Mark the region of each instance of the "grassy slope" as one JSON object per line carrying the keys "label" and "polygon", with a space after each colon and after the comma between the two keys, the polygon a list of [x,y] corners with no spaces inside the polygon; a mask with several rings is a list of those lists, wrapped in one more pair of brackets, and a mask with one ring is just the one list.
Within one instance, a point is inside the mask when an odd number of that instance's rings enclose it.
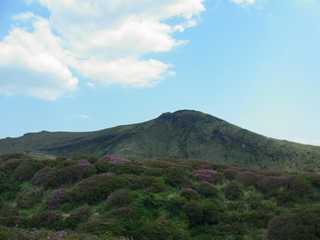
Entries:
{"label": "grassy slope", "polygon": [[320,172],[320,147],[310,146],[268,138],[251,132],[204,113],[184,110],[173,113],[165,113],[156,119],[142,123],[130,125],[121,126],[94,132],[73,133],[65,132],[50,132],[30,133],[18,138],[9,138],[0,140],[0,154],[16,151],[23,151],[37,155],[41,154],[72,157],[81,153],[91,154],[99,156],[107,155],[128,156],[133,156],[145,158],[189,158],[230,164],[232,163],[266,169],[276,169],[284,171],[297,171]]}

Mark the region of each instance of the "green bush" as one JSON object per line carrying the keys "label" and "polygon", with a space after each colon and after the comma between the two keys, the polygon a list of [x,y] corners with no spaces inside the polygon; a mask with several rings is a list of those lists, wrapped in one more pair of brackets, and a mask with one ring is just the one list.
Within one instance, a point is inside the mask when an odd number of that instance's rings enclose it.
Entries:
{"label": "green bush", "polygon": [[243,183],[243,184],[245,187],[254,186],[258,186],[258,185],[261,181],[261,177],[255,173],[248,171],[244,172],[242,172],[237,176],[236,181]]}
{"label": "green bush", "polygon": [[45,228],[53,230],[58,230],[65,229],[67,225],[66,224],[63,217],[58,211],[53,211],[49,210],[42,213],[34,215],[30,218],[24,219],[20,222],[23,227],[32,228],[38,229]]}
{"label": "green bush", "polygon": [[210,198],[217,197],[218,195],[218,190],[214,185],[207,182],[201,182],[199,186],[198,186],[196,190],[197,190],[199,194],[201,194],[206,197]]}
{"label": "green bush", "polygon": [[188,200],[200,200],[200,197],[196,191],[191,188],[187,188],[183,190],[180,194],[180,196],[186,198]]}
{"label": "green bush", "polygon": [[230,200],[235,200],[239,198],[242,194],[242,189],[240,183],[236,181],[231,181],[226,185],[225,192],[225,197]]}
{"label": "green bush", "polygon": [[160,192],[165,190],[166,188],[166,186],[163,180],[162,179],[157,177],[142,176],[133,180],[133,185],[134,189],[145,189],[147,193],[148,192]]}
{"label": "green bush", "polygon": [[41,163],[42,162],[35,160],[29,159],[27,160],[23,160],[14,171],[13,175],[15,179],[21,182],[24,181],[31,179],[35,174],[35,173],[39,171],[40,169],[45,167],[45,165]]}
{"label": "green bush", "polygon": [[130,203],[131,201],[131,194],[129,190],[127,189],[117,189],[109,195],[106,201],[105,206],[108,208],[115,207],[122,207]]}
{"label": "green bush", "polygon": [[91,204],[94,204],[98,202],[107,198],[114,190],[122,188],[126,188],[129,187],[130,183],[125,179],[124,179],[120,176],[110,173],[103,173],[105,174],[96,175],[86,179],[76,184],[75,188],[79,193],[83,195],[83,200]]}
{"label": "green bush", "polygon": [[138,229],[134,234],[134,239],[147,240],[155,239],[158,240],[188,240],[190,239],[190,235],[185,232],[182,231],[180,232],[172,228],[167,220],[155,220],[157,221],[147,224],[145,224]]}
{"label": "green bush", "polygon": [[138,175],[144,172],[144,168],[142,167],[140,163],[136,162],[125,162],[118,164],[115,169],[115,173],[120,174],[133,174]]}
{"label": "green bush", "polygon": [[269,221],[267,232],[267,237],[271,240],[284,240],[288,239],[292,240],[309,239],[320,239],[320,210],[319,206],[314,208],[306,209],[305,208],[293,209],[276,217]]}
{"label": "green bush", "polygon": [[78,208],[74,210],[74,211],[70,216],[65,219],[67,227],[73,230],[77,227],[76,226],[87,221],[87,219],[91,216],[92,212],[91,208],[88,206],[85,206]]}
{"label": "green bush", "polygon": [[229,169],[225,169],[223,172],[223,176],[224,175],[226,179],[231,180],[235,180],[238,175],[240,172],[237,170],[231,168],[227,168]]}
{"label": "green bush", "polygon": [[80,233],[88,233],[96,235],[107,234],[105,233],[110,233],[115,236],[125,236],[126,234],[126,230],[122,223],[117,219],[111,219],[106,218],[102,219],[96,219],[82,223],[77,226],[76,231]]}
{"label": "green bush", "polygon": [[188,217],[190,222],[190,226],[194,226],[203,222],[203,215],[204,207],[202,203],[198,201],[192,200],[191,200],[183,206],[183,209]]}

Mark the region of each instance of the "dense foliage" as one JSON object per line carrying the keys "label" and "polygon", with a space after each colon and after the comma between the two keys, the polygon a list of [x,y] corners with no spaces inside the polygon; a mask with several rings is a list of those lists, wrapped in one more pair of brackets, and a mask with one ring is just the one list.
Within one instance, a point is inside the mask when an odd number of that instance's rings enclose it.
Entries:
{"label": "dense foliage", "polygon": [[249,240],[320,239],[320,174],[287,173],[186,159],[154,159],[124,158],[109,156],[98,158],[94,156],[79,155],[71,159],[60,157],[55,159],[35,160],[24,154],[15,153],[0,156],[0,240],[29,239],[96,239],[123,240],[128,239],[150,240],[189,240],[230,239]]}

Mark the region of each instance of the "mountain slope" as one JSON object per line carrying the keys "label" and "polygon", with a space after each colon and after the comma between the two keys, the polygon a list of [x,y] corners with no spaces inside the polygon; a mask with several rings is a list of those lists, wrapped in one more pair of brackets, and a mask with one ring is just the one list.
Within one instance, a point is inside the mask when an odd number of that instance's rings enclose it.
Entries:
{"label": "mountain slope", "polygon": [[142,123],[111,128],[93,132],[72,133],[66,132],[48,132],[30,133],[18,138],[8,138],[0,140],[0,154],[17,151],[72,157],[81,153],[101,156],[105,155],[126,156],[132,156],[144,158],[183,158],[198,159],[220,163],[233,163],[241,165],[261,168],[276,169],[284,171],[299,171],[320,172],[320,147],[311,146],[268,138],[241,128],[209,115],[196,111],[183,110],[172,113],[165,113],[155,119]]}

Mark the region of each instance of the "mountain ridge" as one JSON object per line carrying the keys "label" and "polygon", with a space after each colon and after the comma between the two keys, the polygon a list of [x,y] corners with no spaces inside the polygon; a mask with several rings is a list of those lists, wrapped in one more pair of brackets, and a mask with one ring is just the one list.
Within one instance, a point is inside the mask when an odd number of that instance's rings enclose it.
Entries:
{"label": "mountain ridge", "polygon": [[17,138],[0,139],[0,154],[18,151],[34,154],[39,154],[72,157],[79,154],[92,154],[100,157],[104,155],[127,156],[153,159],[160,158],[196,159],[219,163],[236,164],[264,169],[275,169],[285,171],[297,171],[320,172],[320,147],[295,143],[284,140],[279,140],[263,136],[229,123],[219,118],[195,110],[180,110],[172,113],[163,113],[159,117],[145,122],[118,126],[97,131],[83,132],[54,132],[42,131],[38,133],[27,133]]}

